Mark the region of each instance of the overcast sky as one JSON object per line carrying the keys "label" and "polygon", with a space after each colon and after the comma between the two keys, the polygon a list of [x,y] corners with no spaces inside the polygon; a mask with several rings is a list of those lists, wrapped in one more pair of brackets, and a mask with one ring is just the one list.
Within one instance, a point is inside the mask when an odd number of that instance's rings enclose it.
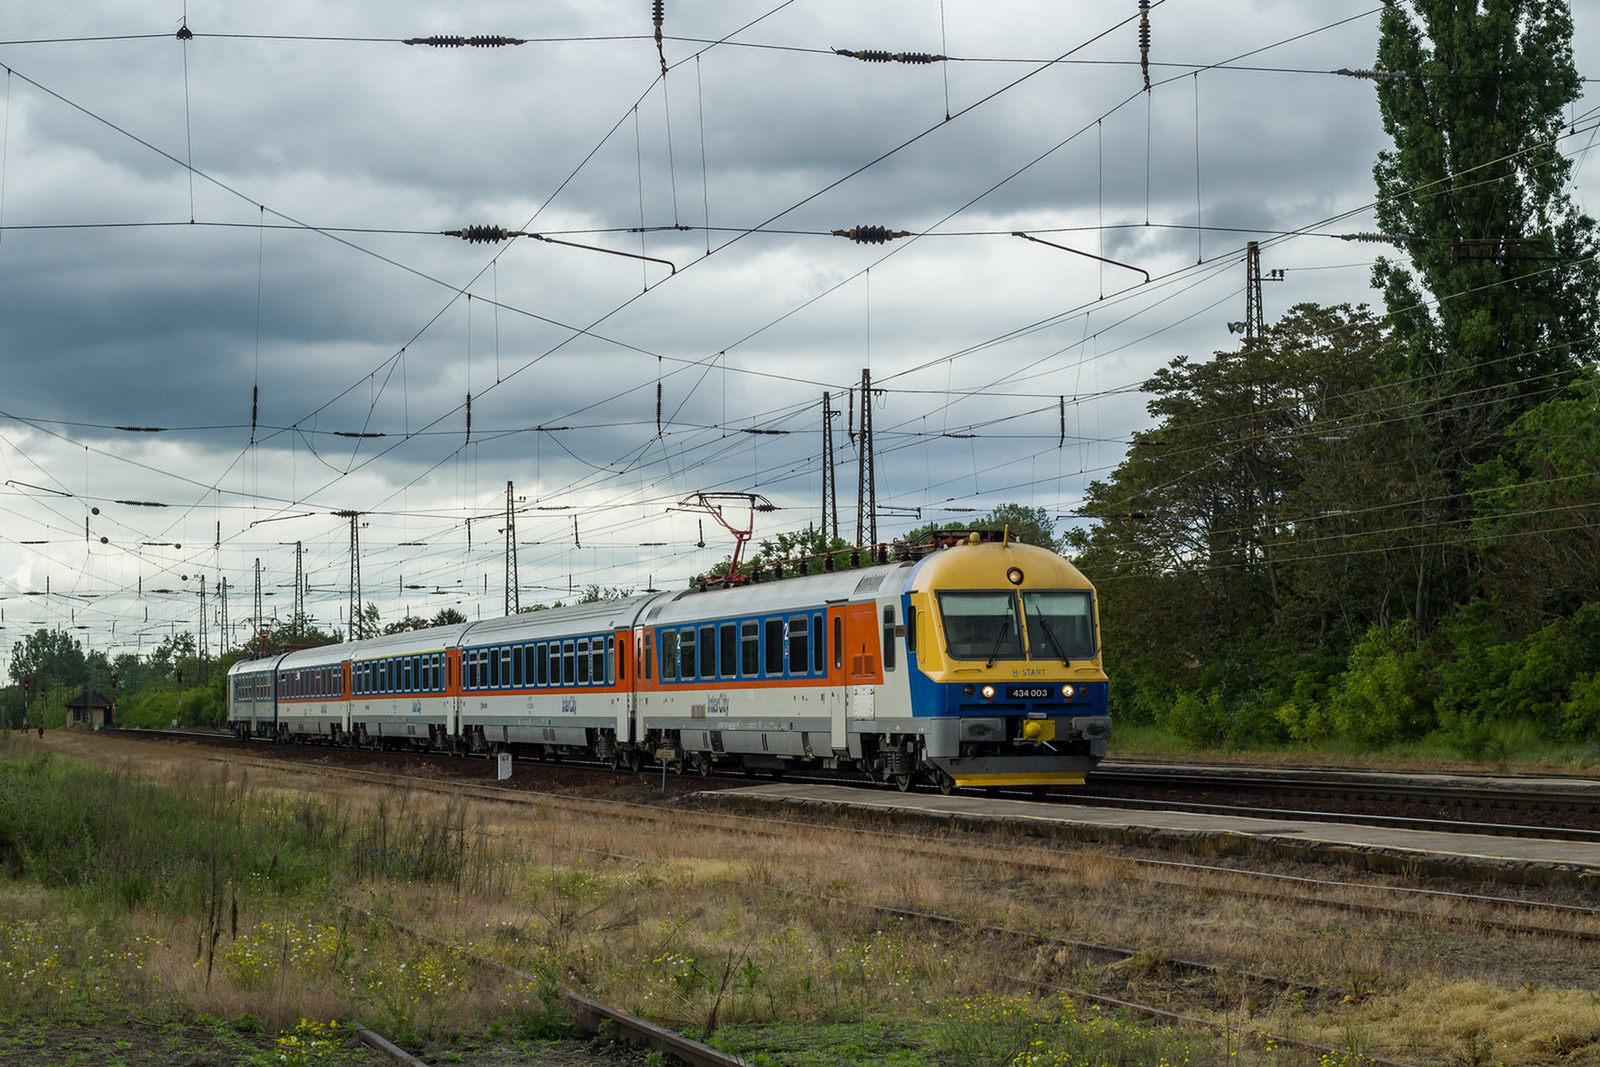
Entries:
{"label": "overcast sky", "polygon": [[[312,614],[342,628],[349,580],[349,509],[360,517],[362,595],[388,620],[452,606],[484,618],[504,608],[506,482],[514,483],[522,603],[555,601],[587,586],[674,588],[727,554],[733,542],[713,521],[675,507],[696,491],[760,493],[778,507],[757,517],[757,539],[821,519],[823,393],[834,405],[840,533],[855,538],[858,454],[851,432],[863,367],[872,370],[879,539],[1015,501],[1064,517],[1148,421],[1138,385],[1167,361],[1237,345],[1227,323],[1244,318],[1244,242],[1261,240],[1268,319],[1300,301],[1373,303],[1369,264],[1383,247],[1328,237],[1373,229],[1371,162],[1385,143],[1370,82],[1327,73],[1373,65],[1378,17],[1371,1],[1166,0],[1152,9],[1151,92],[1143,93],[1135,3],[915,1],[666,2],[663,79],[647,0],[346,4],[0,0],[0,481],[0,658],[36,627],[68,627],[92,649],[146,652],[173,630],[198,630],[203,577],[212,650],[221,620],[215,589],[225,577],[234,640],[249,632],[259,558],[265,617],[291,612],[296,540],[301,541]],[[439,34],[524,37],[516,47],[442,49],[399,42]],[[863,63],[833,48],[948,54],[944,64]],[[439,235],[474,224],[543,235],[495,245]],[[1579,73],[1593,68],[1596,11],[1577,3]],[[873,246],[829,235],[861,224],[922,235]],[[1578,204],[1593,214],[1597,175],[1576,138]],[[1118,262],[1115,266],[1011,235],[1014,230]]]}

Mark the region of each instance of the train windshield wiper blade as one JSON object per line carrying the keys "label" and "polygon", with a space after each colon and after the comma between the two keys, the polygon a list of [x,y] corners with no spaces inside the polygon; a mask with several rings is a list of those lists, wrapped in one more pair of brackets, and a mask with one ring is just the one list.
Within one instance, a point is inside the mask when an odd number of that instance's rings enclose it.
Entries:
{"label": "train windshield wiper blade", "polygon": [[1001,646],[1008,634],[1011,618],[1008,616],[1004,621],[990,654],[985,665],[986,670],[992,666],[994,661],[997,656]]}
{"label": "train windshield wiper blade", "polygon": [[1037,619],[1055,651],[1061,658],[1064,665],[1070,665],[1070,661],[1045,617],[1041,615]]}

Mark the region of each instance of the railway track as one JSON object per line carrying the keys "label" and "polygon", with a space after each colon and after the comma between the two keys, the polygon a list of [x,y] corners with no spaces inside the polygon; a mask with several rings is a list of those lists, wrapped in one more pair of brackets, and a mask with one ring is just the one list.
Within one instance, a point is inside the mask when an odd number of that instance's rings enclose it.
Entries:
{"label": "railway track", "polygon": [[[651,855],[641,861],[655,868],[679,858],[725,856],[734,846],[736,830],[743,849],[762,850],[757,837],[785,838],[796,829],[871,837],[879,843],[883,864],[908,870],[943,870],[959,884],[982,869],[985,886],[1024,885],[1019,900],[1052,900],[1071,895],[1089,849],[1065,847],[1038,837],[1024,844],[1000,841],[987,831],[952,832],[930,837],[926,830],[896,831],[894,816],[854,818],[842,826],[837,812],[812,819],[708,812],[652,803],[631,803],[528,792],[528,780],[543,781],[530,764],[519,764],[520,790],[481,781],[465,786],[430,769],[417,776],[339,766],[326,749],[281,747],[270,753],[258,750],[246,757],[251,764],[282,767],[281,755],[293,755],[296,765],[320,773],[438,792],[462,792],[503,803],[553,805],[559,810],[588,810],[606,819],[649,820],[677,832],[660,834],[660,854],[653,843],[637,850]],[[1600,939],[1600,910],[1575,905],[1408,886],[1302,877],[1279,871],[1252,871],[1230,866],[1116,855],[1096,874],[1102,883],[1109,878],[1135,895],[1154,888],[1156,899],[1181,892],[1187,896],[1254,897],[1305,910],[1304,915],[1274,910],[1260,913],[1272,924],[1296,923],[1321,931],[1330,921],[1317,908],[1381,916],[1398,928],[1448,944],[1456,935],[1443,926],[1475,926],[1504,936],[1505,953],[1514,953],[1513,942],[1535,937],[1567,941]],[[1136,986],[1124,992],[1117,983],[1116,967],[1109,979],[1077,980],[1069,974],[1045,970],[1017,978],[1089,1002],[1194,1025],[1216,1025],[1154,995],[1154,1002]],[[877,903],[846,899],[869,894],[845,891],[821,905],[846,907],[914,922],[962,924],[970,932],[984,923],[961,903],[950,906],[936,892],[926,894],[907,878],[905,895],[877,893]],[[1196,942],[1151,931],[1152,948],[1138,953],[1137,967],[1149,962],[1188,974],[1189,981],[1175,980],[1177,987],[1192,986],[1204,1013],[1228,1019],[1216,1010],[1205,977],[1209,947],[1193,948]],[[1054,924],[1019,910],[1003,918],[990,914],[993,926],[987,936],[1033,938],[1029,930],[1055,930]],[[1245,978],[1256,954],[1224,948],[1216,950],[1244,967],[1218,969],[1220,982],[1276,983],[1272,974]],[[1117,946],[1057,937],[1034,942],[1072,948],[1075,952],[1132,953]],[[826,892],[823,878],[808,878],[783,888]],[[1016,884],[1005,872],[1014,870],[1048,877]],[[618,781],[647,787],[654,775],[618,777]],[[687,840],[704,841],[708,833],[716,842],[707,853],[702,843],[686,851]],[[1067,926],[1060,933],[1096,935],[1092,928]],[[1557,943],[1539,951],[1552,955],[1571,952]],[[1307,976],[1325,981],[1336,972],[1307,971]],[[1141,934],[1123,937],[1128,944],[1142,944],[1146,938]],[[1240,1043],[1256,1040],[1234,1027]],[[1270,970],[1278,955],[1261,956]],[[1052,983],[1058,973],[1072,985]],[[593,834],[586,843],[604,844]]]}
{"label": "railway track", "polygon": [[[1390,919],[1397,922],[1480,927],[1513,936],[1600,942],[1600,907],[1407,885],[1319,878],[1215,864],[1124,855],[1119,861],[1140,872],[1140,881],[1216,896],[1237,896]],[[459,793],[499,803],[524,803],[536,800],[638,821],[672,821],[680,827],[685,819],[757,836],[777,837],[793,830],[819,828],[884,842],[910,858],[1004,863],[1014,869],[1043,873],[1067,874],[1078,851],[1030,842],[1023,845],[983,840],[972,846],[928,839],[924,834],[814,821],[687,809],[609,799],[592,799],[514,789],[494,783],[455,781],[295,760],[296,765],[314,772],[428,791]],[[262,758],[258,765],[270,768],[286,754],[327,752],[314,747],[269,747],[275,756]],[[230,736],[211,733],[178,732],[175,736],[239,745]],[[1351,901],[1340,894],[1359,893],[1375,899]],[[1458,913],[1437,910],[1439,904],[1462,910]],[[1210,881],[1196,883],[1197,874]]]}
{"label": "railway track", "polygon": [[1493,779],[1468,786],[1457,782],[1418,780],[1424,776],[1385,777],[1347,772],[1334,775],[1264,773],[1259,770],[1235,771],[1220,767],[1200,773],[1190,769],[1136,770],[1104,767],[1095,771],[1090,781],[1101,785],[1140,788],[1219,790],[1436,804],[1441,806],[1600,813],[1600,779],[1589,788],[1530,788],[1514,780]]}
{"label": "railway track", "polygon": [[[1312,820],[1403,829],[1600,843],[1600,780],[1592,790],[1535,788],[1507,784],[1503,779],[1484,785],[1465,785],[1347,772],[1340,778],[1251,770],[1133,769],[1114,767],[1095,771],[1087,788],[1095,792],[1056,792],[1042,799],[1025,790],[999,790],[1000,795],[1062,803],[1143,810],[1164,810],[1281,820]],[[1388,806],[1401,812],[1338,810],[1324,804],[1281,806],[1264,801],[1269,795],[1344,801],[1351,805]],[[211,731],[135,731],[131,733],[238,744],[231,736]],[[872,786],[857,776],[808,773],[787,776],[794,782]],[[1184,799],[1191,794],[1251,794],[1264,800],[1253,804]],[[707,780],[742,783],[751,777],[743,772],[713,771]],[[1437,813],[1440,808],[1471,809],[1484,815],[1474,819],[1446,817]],[[600,761],[566,760],[563,765],[615,773]],[[1539,812],[1538,822],[1493,816],[1513,812]],[[665,774],[662,765],[646,766],[642,774]],[[1127,793],[1164,793],[1158,798]]]}

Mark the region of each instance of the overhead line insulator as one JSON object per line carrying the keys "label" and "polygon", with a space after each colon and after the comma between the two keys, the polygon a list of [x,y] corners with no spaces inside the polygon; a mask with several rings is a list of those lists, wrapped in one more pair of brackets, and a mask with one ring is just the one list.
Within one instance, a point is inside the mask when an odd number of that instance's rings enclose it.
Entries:
{"label": "overhead line insulator", "polygon": [[653,0],[652,15],[654,30],[654,40],[657,47],[663,79],[668,74],[668,67],[664,55],[663,34],[664,8],[664,0]]}
{"label": "overhead line insulator", "polygon": [[913,65],[925,65],[949,60],[947,56],[922,52],[893,52],[877,49],[849,50],[835,48],[834,53],[840,57],[852,58],[871,63],[899,63]]}
{"label": "overhead line insulator", "polygon": [[477,35],[468,37],[459,35],[432,35],[434,36],[405,39],[402,43],[411,46],[422,45],[443,48],[457,48],[464,47],[485,48],[527,44],[525,39],[496,35]]}
{"label": "overhead line insulator", "polygon": [[1140,61],[1143,78],[1143,87],[1146,92],[1151,91],[1151,85],[1149,69],[1149,53],[1151,41],[1151,31],[1149,19],[1150,0],[1139,0],[1140,23],[1139,28],[1139,43]]}
{"label": "overhead line insulator", "polygon": [[461,229],[439,232],[443,235],[457,237],[470,243],[496,243],[512,238],[530,236],[524,232],[506,229],[496,225],[472,225]]}
{"label": "overhead line insulator", "polygon": [[1330,72],[1337,75],[1366,80],[1382,81],[1405,76],[1406,72],[1376,69],[1358,69],[1340,68]]}
{"label": "overhead line insulator", "polygon": [[858,244],[882,244],[889,240],[914,236],[910,231],[893,231],[883,226],[857,226],[847,230],[831,230],[831,235],[846,238]]}

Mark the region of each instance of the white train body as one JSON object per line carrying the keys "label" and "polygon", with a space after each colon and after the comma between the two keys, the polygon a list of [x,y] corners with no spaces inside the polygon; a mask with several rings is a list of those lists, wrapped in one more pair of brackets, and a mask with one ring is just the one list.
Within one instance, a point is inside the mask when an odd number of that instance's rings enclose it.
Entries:
{"label": "white train body", "polygon": [[940,785],[1076,784],[1104,753],[1110,728],[1092,588],[1070,564],[1048,551],[1017,544],[973,542],[911,560],[713,590],[660,593],[404,633],[242,662],[231,670],[229,721],[240,735],[373,746],[557,756],[591,755],[636,768],[650,761],[709,771],[715,764],[779,771],[789,766],[854,767],[904,787],[920,775]]}

